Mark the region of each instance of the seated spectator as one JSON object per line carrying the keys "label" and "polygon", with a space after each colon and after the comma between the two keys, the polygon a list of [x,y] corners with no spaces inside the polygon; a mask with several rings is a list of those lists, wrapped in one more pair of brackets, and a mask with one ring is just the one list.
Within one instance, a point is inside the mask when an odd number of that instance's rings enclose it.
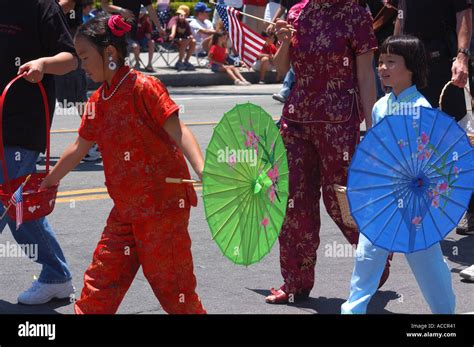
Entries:
{"label": "seated spectator", "polygon": [[[277,50],[275,45],[273,36],[268,35],[264,30],[261,35],[265,40],[266,42],[262,50],[261,54],[259,54],[258,58],[253,67],[254,70],[260,72],[259,80],[259,84],[264,84],[265,76],[266,72],[270,70],[270,71],[274,69],[273,62],[273,58]],[[277,76],[278,81],[279,80],[279,76]]]}
{"label": "seated spectator", "polygon": [[137,70],[139,67],[139,56],[141,48],[145,50],[146,48],[148,51],[148,64],[145,69],[146,71],[150,72],[154,72],[152,65],[152,61],[155,49],[155,43],[152,39],[152,25],[146,8],[142,7],[140,11],[139,17],[137,25],[136,40],[132,45],[133,50],[135,57],[136,62],[135,67]]}
{"label": "seated spectator", "polygon": [[181,5],[176,12],[176,16],[172,17],[167,25],[171,31],[169,38],[170,41],[174,41],[178,45],[179,57],[175,67],[178,71],[187,70],[193,70],[196,68],[189,61],[190,58],[195,51],[196,47],[196,42],[193,37],[190,25],[186,19],[189,14],[189,8],[185,5]]}
{"label": "seated spectator", "polygon": [[212,40],[212,36],[216,31],[213,26],[211,21],[209,19],[209,14],[212,10],[208,8],[206,4],[202,2],[198,2],[195,6],[194,10],[195,12],[195,17],[190,23],[197,46],[198,52],[208,52],[211,45]]}
{"label": "seated spectator", "polygon": [[85,23],[91,19],[95,17],[94,10],[94,1],[92,0],[83,0],[82,4],[83,6],[83,13],[82,17],[83,19],[83,23]]}
{"label": "seated spectator", "polygon": [[223,32],[218,32],[212,35],[212,45],[209,52],[208,58],[211,63],[211,70],[214,72],[226,72],[232,79],[236,85],[250,85],[251,83],[246,80],[241,74],[238,67],[229,64],[228,59],[228,55],[226,47],[227,33]]}

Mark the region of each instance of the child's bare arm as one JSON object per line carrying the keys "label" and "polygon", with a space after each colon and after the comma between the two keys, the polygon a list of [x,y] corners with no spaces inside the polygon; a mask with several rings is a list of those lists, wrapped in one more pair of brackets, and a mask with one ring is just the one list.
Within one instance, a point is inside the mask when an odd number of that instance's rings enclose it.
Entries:
{"label": "child's bare arm", "polygon": [[94,143],[93,141],[88,141],[79,136],[78,136],[75,142],[68,147],[64,152],[58,162],[51,171],[48,176],[46,176],[41,185],[40,189],[44,189],[52,186],[59,182],[60,180],[77,166],[87,153]]}
{"label": "child's bare arm", "polygon": [[199,177],[200,180],[202,180],[202,173],[204,166],[204,159],[202,154],[201,149],[195,138],[193,134],[185,124],[180,121],[176,114],[175,114],[166,120],[163,126],[165,130],[173,139],[189,161],[194,170]]}

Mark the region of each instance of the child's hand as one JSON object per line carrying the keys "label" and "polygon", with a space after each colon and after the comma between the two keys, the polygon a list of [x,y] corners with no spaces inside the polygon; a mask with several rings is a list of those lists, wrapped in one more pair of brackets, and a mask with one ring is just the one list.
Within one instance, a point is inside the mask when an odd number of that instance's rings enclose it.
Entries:
{"label": "child's hand", "polygon": [[200,181],[202,182],[202,175],[203,169],[201,168],[196,170],[195,170],[197,175],[198,175]]}
{"label": "child's hand", "polygon": [[51,176],[46,176],[42,182],[40,186],[38,191],[42,191],[46,190],[51,187],[55,185],[55,183],[51,182],[50,177]]}

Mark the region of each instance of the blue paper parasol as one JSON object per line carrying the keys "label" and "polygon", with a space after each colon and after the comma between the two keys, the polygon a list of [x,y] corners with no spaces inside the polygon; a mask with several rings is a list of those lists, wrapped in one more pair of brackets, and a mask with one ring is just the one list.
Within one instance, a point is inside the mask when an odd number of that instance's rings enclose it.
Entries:
{"label": "blue paper parasol", "polygon": [[352,215],[360,231],[374,244],[390,251],[408,253],[425,249],[440,241],[457,225],[468,205],[474,188],[474,149],[470,144],[465,132],[451,117],[436,109],[421,107],[415,116],[387,116],[379,124],[369,131],[357,149],[349,169],[347,194]]}

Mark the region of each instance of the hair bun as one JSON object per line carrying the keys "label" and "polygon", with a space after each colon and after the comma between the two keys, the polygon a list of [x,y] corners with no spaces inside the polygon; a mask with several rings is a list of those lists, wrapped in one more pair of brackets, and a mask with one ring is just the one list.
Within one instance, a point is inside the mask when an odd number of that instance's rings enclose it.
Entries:
{"label": "hair bun", "polygon": [[112,32],[113,36],[121,37],[125,35],[126,33],[131,31],[132,27],[130,24],[126,23],[124,19],[119,15],[114,15],[109,18],[108,22],[108,26]]}

